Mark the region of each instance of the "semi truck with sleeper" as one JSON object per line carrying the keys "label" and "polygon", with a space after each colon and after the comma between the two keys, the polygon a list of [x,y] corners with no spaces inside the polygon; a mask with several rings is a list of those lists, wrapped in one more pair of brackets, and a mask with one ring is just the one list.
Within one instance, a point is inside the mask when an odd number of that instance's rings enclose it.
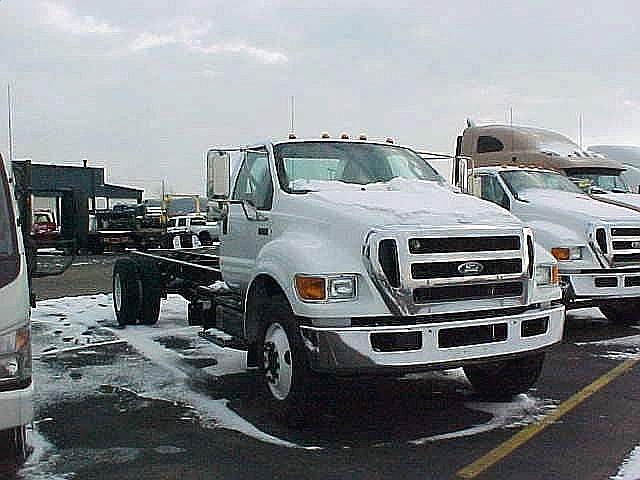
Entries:
{"label": "semi truck with sleeper", "polygon": [[508,396],[528,390],[539,377],[546,349],[562,339],[564,315],[555,259],[535,242],[533,231],[506,211],[454,189],[411,149],[385,142],[343,138],[289,139],[236,147],[214,147],[206,152],[209,202],[219,206],[220,246],[134,252],[114,264],[113,299],[116,316],[121,325],[156,323],[162,297],[177,292],[188,301],[188,322],[203,327],[202,336],[247,349],[247,367],[259,369],[269,403],[278,416],[297,418],[303,417],[320,375],[349,376],[389,374],[462,367],[476,391],[491,395]]}

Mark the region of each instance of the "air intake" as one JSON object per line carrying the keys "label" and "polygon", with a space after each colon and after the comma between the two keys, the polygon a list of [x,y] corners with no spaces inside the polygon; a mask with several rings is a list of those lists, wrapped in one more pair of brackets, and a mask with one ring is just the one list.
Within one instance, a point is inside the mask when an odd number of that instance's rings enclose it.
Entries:
{"label": "air intake", "polygon": [[607,241],[606,236],[606,232],[604,228],[598,228],[596,231],[596,241],[602,253],[607,254],[608,252]]}
{"label": "air intake", "polygon": [[530,234],[528,237],[527,235],[527,248],[529,261],[528,270],[529,278],[533,278],[534,274],[535,256],[534,258],[535,253],[532,236],[531,238]]}
{"label": "air intake", "polygon": [[390,285],[397,288],[400,287],[400,277],[397,246],[396,241],[392,239],[385,239],[379,242],[378,259],[382,269]]}

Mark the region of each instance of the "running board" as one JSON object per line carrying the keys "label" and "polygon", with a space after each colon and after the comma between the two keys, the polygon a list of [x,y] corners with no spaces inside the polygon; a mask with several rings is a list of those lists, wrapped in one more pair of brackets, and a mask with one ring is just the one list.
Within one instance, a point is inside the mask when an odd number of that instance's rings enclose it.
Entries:
{"label": "running board", "polygon": [[214,328],[210,328],[208,329],[204,329],[198,332],[198,335],[202,338],[215,344],[223,348],[230,348],[238,350],[248,350],[248,344],[239,338],[234,337]]}

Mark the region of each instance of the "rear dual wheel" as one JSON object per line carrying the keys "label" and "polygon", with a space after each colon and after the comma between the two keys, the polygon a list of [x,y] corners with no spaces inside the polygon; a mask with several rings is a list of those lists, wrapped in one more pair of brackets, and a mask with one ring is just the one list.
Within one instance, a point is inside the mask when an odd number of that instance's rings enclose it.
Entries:
{"label": "rear dual wheel", "polygon": [[153,325],[158,321],[160,309],[161,285],[159,274],[154,268],[149,267],[140,272],[137,264],[130,259],[118,259],[114,266],[113,279],[113,300],[116,317],[120,326],[133,325],[137,323],[148,325]]}
{"label": "rear dual wheel", "polygon": [[4,446],[0,450],[0,466],[7,461],[13,464],[20,465],[25,461],[29,453],[25,426],[21,426],[0,432],[0,445]]}

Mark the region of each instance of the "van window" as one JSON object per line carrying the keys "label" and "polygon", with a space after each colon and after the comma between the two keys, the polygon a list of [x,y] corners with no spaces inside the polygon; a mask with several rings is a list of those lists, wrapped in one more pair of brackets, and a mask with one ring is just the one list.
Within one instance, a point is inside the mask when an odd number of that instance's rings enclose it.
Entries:
{"label": "van window", "polygon": [[477,146],[477,153],[484,153],[499,152],[503,150],[504,146],[502,142],[498,139],[492,136],[479,136]]}
{"label": "van window", "polygon": [[0,287],[4,286],[12,281],[17,277],[19,270],[19,262],[17,252],[17,241],[16,230],[11,197],[10,193],[3,161],[0,156]]}
{"label": "van window", "polygon": [[179,219],[178,220],[178,226],[181,227],[187,226],[187,219],[185,218],[181,218]]}
{"label": "van window", "polygon": [[176,225],[176,219],[170,219],[168,222],[167,226],[171,228],[171,227],[175,227]]}
{"label": "van window", "polygon": [[244,162],[238,174],[233,199],[249,201],[258,209],[263,210],[271,210],[273,194],[273,187],[269,167],[267,151],[261,148],[260,150],[247,151]]}

